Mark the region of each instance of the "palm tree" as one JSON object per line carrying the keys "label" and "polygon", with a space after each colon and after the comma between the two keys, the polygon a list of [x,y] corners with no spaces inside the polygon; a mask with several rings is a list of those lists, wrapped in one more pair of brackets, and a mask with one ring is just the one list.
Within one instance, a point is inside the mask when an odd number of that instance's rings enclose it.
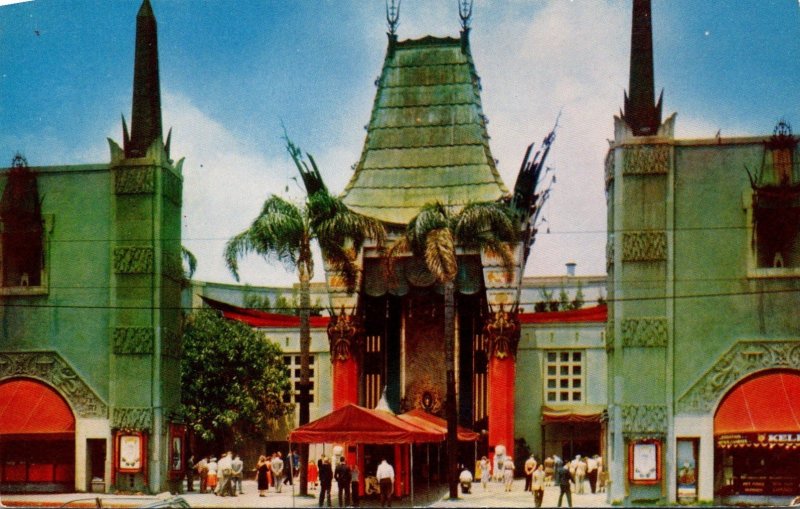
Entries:
{"label": "palm tree", "polygon": [[[263,205],[260,213],[248,228],[229,240],[225,247],[224,255],[227,266],[238,282],[238,260],[249,253],[255,253],[271,261],[279,261],[288,269],[297,271],[300,287],[300,346],[301,366],[299,388],[299,425],[309,423],[309,413],[310,282],[314,274],[312,243],[316,241],[330,267],[342,276],[350,293],[355,291],[358,272],[356,257],[366,239],[374,239],[381,245],[385,235],[382,223],[350,211],[339,198],[330,195],[323,183],[313,158],[308,154],[313,170],[303,160],[299,148],[286,138],[287,148],[302,176],[307,190],[305,203],[298,205],[271,194]],[[308,445],[303,443],[300,448],[300,495],[307,495]]]}
{"label": "palm tree", "polygon": [[395,257],[404,252],[410,252],[417,256],[423,257],[429,270],[444,287],[444,335],[446,380],[447,449],[448,453],[447,476],[451,498],[457,498],[457,485],[456,459],[458,410],[455,399],[455,358],[454,354],[455,334],[455,280],[458,270],[456,247],[479,249],[500,257],[509,278],[512,272],[514,263],[512,245],[519,240],[520,221],[512,208],[500,202],[485,202],[468,204],[459,211],[437,202],[424,206],[409,223],[402,235],[389,251],[388,256],[390,267]]}

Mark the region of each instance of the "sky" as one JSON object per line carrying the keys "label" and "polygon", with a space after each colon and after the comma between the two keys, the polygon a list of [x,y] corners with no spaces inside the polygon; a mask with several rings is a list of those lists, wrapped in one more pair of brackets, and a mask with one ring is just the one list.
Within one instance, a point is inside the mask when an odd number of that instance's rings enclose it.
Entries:
{"label": "sky", "polygon": [[[387,44],[384,0],[151,0],[158,23],[163,120],[165,132],[172,127],[172,158],[184,157],[183,244],[199,258],[195,280],[234,282],[221,257],[225,241],[248,226],[270,193],[300,200],[295,169],[285,149],[282,124],[292,140],[313,155],[330,190],[342,192],[360,155]],[[526,275],[561,275],[567,262],[577,262],[577,275],[605,274],[606,212],[602,165],[628,82],[631,0],[475,0],[470,34],[472,53],[482,85],[482,106],[487,117],[491,148],[507,187],[512,187],[527,144],[544,139],[561,111],[555,143],[547,161],[558,177],[543,215],[545,219],[526,267]],[[17,151],[33,166],[104,163],[110,159],[107,137],[122,143],[121,115],[130,120],[136,14],[141,0],[35,0],[0,7],[0,167],[8,166]],[[785,119],[800,133],[800,8],[797,0],[653,0],[655,85],[664,91],[664,117],[677,111],[676,138],[770,135],[777,121]],[[402,0],[398,31],[400,40],[428,35],[457,36],[460,29],[456,0]],[[240,265],[241,283],[282,287],[297,281],[294,274],[252,255]],[[315,280],[324,280],[318,260]]]}

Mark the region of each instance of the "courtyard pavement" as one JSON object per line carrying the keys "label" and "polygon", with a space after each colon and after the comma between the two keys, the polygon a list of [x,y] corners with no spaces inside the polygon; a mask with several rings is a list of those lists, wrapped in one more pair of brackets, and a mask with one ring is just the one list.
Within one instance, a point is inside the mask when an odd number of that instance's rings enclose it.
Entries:
{"label": "courtyard pavement", "polygon": [[[414,507],[534,507],[534,501],[531,493],[523,491],[524,479],[515,480],[512,492],[505,492],[501,483],[490,483],[486,491],[477,483],[473,483],[472,494],[459,494],[459,500],[448,500],[445,487],[427,489],[419,487]],[[181,495],[191,507],[203,508],[226,507],[260,508],[317,507],[318,497],[306,497],[292,496],[291,486],[285,486],[281,493],[276,493],[271,488],[266,497],[258,497],[255,481],[244,481],[243,488],[245,493],[236,497],[221,497],[208,493],[188,492]],[[145,507],[158,501],[158,496],[127,496],[106,494],[73,493],[69,494],[16,494],[0,495],[0,501],[7,507],[98,507],[95,498],[100,498],[102,507]],[[573,494],[573,507],[608,507],[604,493],[588,494]],[[556,507],[559,491],[557,487],[548,487],[545,492],[543,507]],[[393,502],[393,507],[411,507],[410,496]],[[378,499],[372,498],[362,501],[361,507],[375,507],[380,505]],[[336,487],[334,482],[332,502],[334,507],[338,507]],[[166,498],[168,494],[160,496]]]}

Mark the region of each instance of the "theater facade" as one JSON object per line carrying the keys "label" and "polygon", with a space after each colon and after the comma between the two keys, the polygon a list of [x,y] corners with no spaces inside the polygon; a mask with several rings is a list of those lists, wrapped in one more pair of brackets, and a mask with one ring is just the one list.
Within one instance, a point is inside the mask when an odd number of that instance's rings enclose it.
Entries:
{"label": "theater facade", "polygon": [[[159,492],[169,488],[170,479],[182,469],[184,432],[174,412],[180,402],[180,294],[184,277],[181,261],[182,162],[170,159],[169,139],[162,141],[156,23],[149,0],[144,0],[138,13],[131,132],[123,122],[123,146],[109,140],[110,160],[92,165],[33,166],[20,154],[0,174],[0,275],[0,492],[142,491]],[[37,154],[25,154],[34,162]]]}
{"label": "theater facade", "polygon": [[798,139],[784,120],[762,136],[681,140],[674,137],[675,116],[661,120],[661,99],[656,104],[653,83],[652,34],[650,0],[634,0],[631,58],[631,80],[622,116],[615,118],[615,138],[607,157],[605,170],[608,210],[608,433],[611,484],[608,500],[635,504],[644,501],[787,504],[800,490],[796,467],[800,458],[797,440],[800,427],[797,391],[800,378],[800,292],[800,259]]}

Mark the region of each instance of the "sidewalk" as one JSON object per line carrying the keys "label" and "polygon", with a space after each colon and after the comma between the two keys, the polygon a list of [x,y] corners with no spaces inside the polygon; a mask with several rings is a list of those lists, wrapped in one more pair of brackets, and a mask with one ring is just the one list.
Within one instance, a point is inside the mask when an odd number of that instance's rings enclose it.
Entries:
{"label": "sidewalk", "polygon": [[[273,508],[318,507],[318,491],[307,497],[292,496],[292,487],[288,485],[283,487],[282,493],[275,493],[272,488],[265,497],[258,497],[255,480],[243,481],[244,494],[236,497],[220,497],[210,493],[188,492],[181,495],[191,507],[202,508]],[[0,495],[0,500],[5,505],[11,507],[59,507],[68,502],[72,502],[66,507],[96,508],[95,497],[100,498],[103,507],[143,507],[158,501],[157,496],[140,496],[82,493],[69,493],[67,494],[18,494]],[[520,479],[514,482],[512,492],[505,493],[501,483],[492,482],[484,492],[479,483],[473,483],[472,494],[461,494],[459,489],[459,500],[447,500],[446,486],[442,488],[441,498],[428,507],[534,507],[534,501],[531,493],[523,491],[524,480]],[[573,494],[572,499],[574,507],[608,507],[604,493],[589,494]],[[543,507],[556,507],[559,491],[558,487],[548,487],[545,492]],[[410,496],[400,500],[393,500],[393,507],[411,507]],[[361,507],[372,507],[379,506],[379,501],[373,498],[362,501]],[[422,507],[421,501],[426,498],[424,493],[419,492],[414,506]],[[335,483],[332,492],[333,507],[338,507]],[[562,504],[566,506],[566,499]]]}
{"label": "sidewalk", "polygon": [[[490,482],[485,492],[479,483],[473,483],[471,494],[462,494],[459,487],[459,499],[451,501],[447,498],[449,494],[445,494],[442,499],[429,507],[437,507],[461,508],[472,507],[535,507],[534,500],[532,493],[524,491],[524,479],[516,479],[510,492],[505,492],[503,484],[498,482]],[[572,503],[574,507],[609,507],[605,493],[592,494],[588,489],[588,484],[585,494],[572,494]],[[555,486],[550,486],[545,489],[542,507],[556,507],[560,490]],[[562,502],[563,507],[568,506],[565,498]]]}

